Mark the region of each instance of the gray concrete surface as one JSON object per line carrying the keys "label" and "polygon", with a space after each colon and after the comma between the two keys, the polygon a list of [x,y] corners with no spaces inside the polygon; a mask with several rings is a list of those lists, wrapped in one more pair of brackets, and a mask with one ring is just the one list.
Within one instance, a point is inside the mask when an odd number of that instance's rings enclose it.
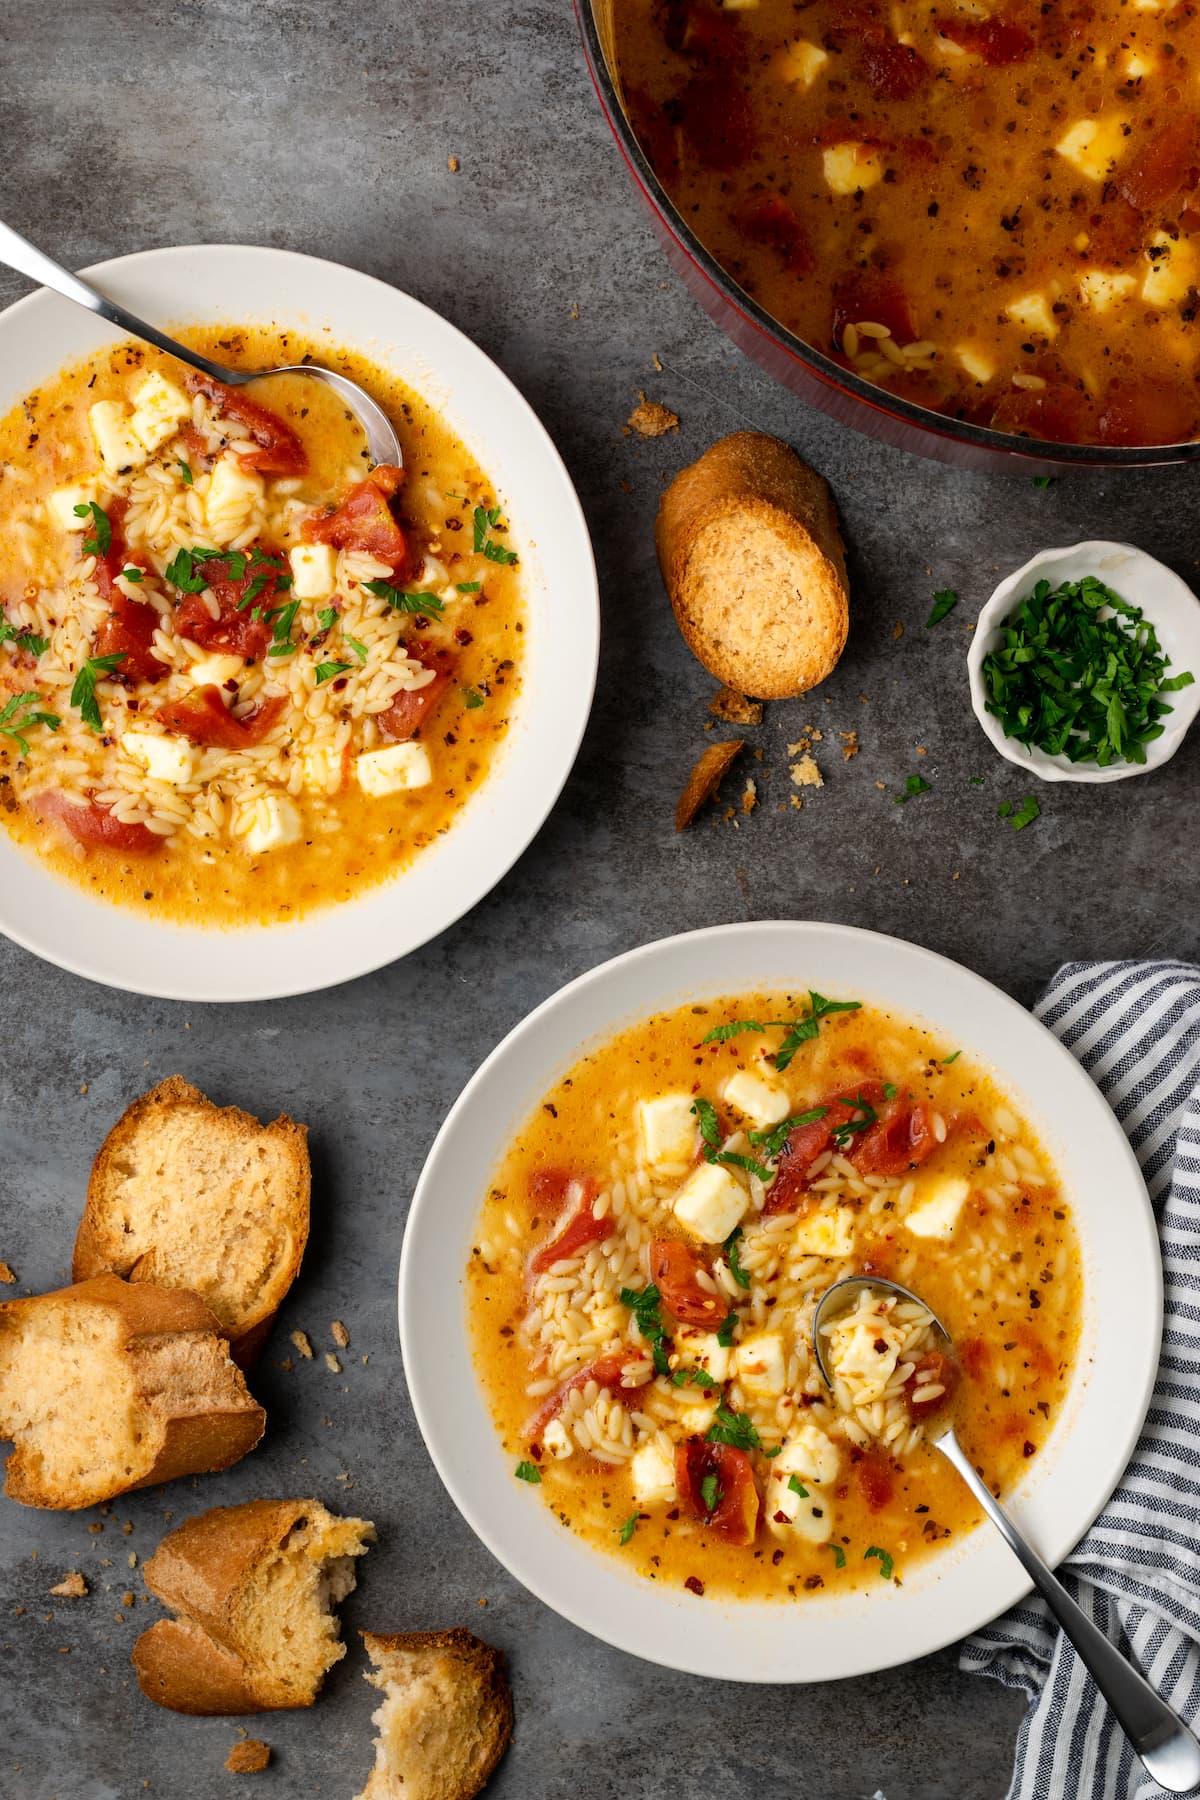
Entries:
{"label": "gray concrete surface", "polygon": [[[556,1619],[508,1578],[458,1519],[426,1457],[405,1395],[395,1336],[394,1273],[408,1197],[438,1122],[481,1056],[537,1001],[603,957],[683,927],[776,915],[844,920],[912,938],[966,962],[1027,1002],[1061,957],[1197,951],[1192,840],[1200,734],[1164,773],[1117,787],[1043,789],[1041,821],[1017,835],[995,813],[1024,786],[990,750],[969,714],[964,663],[970,620],[999,575],[1042,545],[1108,534],[1131,538],[1194,578],[1193,477],[1179,470],[1054,485],[960,475],[870,444],[808,413],[734,352],[668,274],[593,101],[567,0],[356,0],[69,0],[55,8],[0,0],[0,214],[75,265],[146,246],[203,240],[279,244],[358,265],[413,292],[473,335],[521,385],[559,442],[587,507],[602,571],[605,637],[599,692],[583,752],[558,810],[506,882],[457,929],[384,974],[308,1001],[210,1010],[124,998],[71,978],[1,943],[0,1248],[28,1292],[62,1281],[90,1158],[127,1099],[172,1070],[266,1115],[285,1107],[311,1124],[317,1179],[313,1243],[257,1383],[271,1420],[264,1447],[227,1476],[130,1497],[105,1517],[40,1515],[0,1501],[0,1794],[13,1800],[209,1799],[237,1784],[221,1768],[236,1727],[161,1713],[139,1696],[127,1660],[136,1634],[157,1612],[127,1560],[149,1554],[169,1517],[264,1492],[313,1492],[376,1519],[381,1535],[345,1616],[354,1629],[475,1626],[512,1655],[519,1725],[496,1800],[869,1800],[1000,1800],[1021,1702],[957,1671],[952,1651],[884,1676],[810,1691],[697,1684],[612,1652]],[[663,480],[721,433],[749,423],[785,436],[832,479],[842,507],[854,582],[854,633],[841,667],[815,700],[773,707],[758,733],[765,805],[738,827],[708,820],[676,839],[672,803],[702,739],[709,682],[679,641],[653,567],[651,524]],[[349,1800],[368,1770],[371,1701],[355,1646],[313,1712],[246,1721],[276,1752],[255,1793]],[[790,809],[786,746],[808,722],[823,727],[826,788]],[[649,444],[621,433],[641,389],[679,412],[681,432]],[[320,1360],[335,1316],[353,1333],[341,1376]],[[960,610],[934,632],[923,627],[935,587],[960,591]],[[72,1567],[92,1583],[88,1600],[51,1601],[47,1589]],[[316,1361],[284,1367],[298,1325],[319,1349]],[[896,807],[890,793],[919,770],[934,791]],[[862,752],[844,764],[834,734],[852,729]],[[0,303],[24,290],[0,271]]]}

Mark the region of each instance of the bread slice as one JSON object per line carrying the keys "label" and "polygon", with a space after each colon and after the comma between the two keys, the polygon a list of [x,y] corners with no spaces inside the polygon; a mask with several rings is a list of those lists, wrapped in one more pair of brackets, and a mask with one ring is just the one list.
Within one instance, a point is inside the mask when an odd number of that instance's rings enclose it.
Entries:
{"label": "bread slice", "polygon": [[217,1107],[188,1082],[175,1075],[132,1104],[109,1133],[94,1163],[72,1263],[77,1282],[108,1270],[134,1281],[191,1289],[205,1300],[230,1338],[235,1359],[248,1366],[265,1339],[274,1316],[298,1271],[308,1235],[310,1176],[305,1127],[284,1116],[266,1126],[237,1107]]}
{"label": "bread slice", "polygon": [[848,583],[835,506],[827,483],[782,442],[759,432],[738,432],[717,442],[695,463],[680,472],[660,499],[655,539],[661,571],[681,632],[692,651],[715,678],[742,695],[771,700],[801,694],[825,679],[837,663],[848,635]]}
{"label": "bread slice", "polygon": [[263,1432],[266,1414],[250,1395],[212,1313],[195,1294],[144,1284],[133,1287],[112,1274],[76,1286],[0,1304],[0,1437],[15,1444],[6,1466],[5,1493],[28,1506],[65,1509],[84,1508],[133,1489],[231,1465],[255,1447]]}
{"label": "bread slice", "polygon": [[328,1669],[346,1654],[331,1607],[355,1588],[354,1558],[364,1553],[375,1528],[365,1520],[334,1516],[317,1500],[262,1500],[211,1510],[186,1522],[165,1537],[143,1571],[148,1588],[179,1617],[158,1622],[139,1637],[131,1657],[143,1692],[162,1707],[188,1714],[234,1714],[312,1706]]}
{"label": "bread slice", "polygon": [[372,1719],[378,1730],[375,1766],[357,1800],[471,1800],[486,1785],[509,1744],[514,1716],[503,1654],[462,1629],[437,1632],[401,1634],[361,1634],[375,1668],[365,1678],[385,1694]]}

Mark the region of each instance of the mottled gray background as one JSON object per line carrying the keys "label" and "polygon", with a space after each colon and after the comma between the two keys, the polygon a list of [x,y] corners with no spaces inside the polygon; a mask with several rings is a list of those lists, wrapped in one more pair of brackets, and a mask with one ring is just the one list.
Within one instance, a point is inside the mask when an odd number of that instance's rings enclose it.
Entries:
{"label": "mottled gray background", "polygon": [[[969,713],[964,659],[970,621],[998,577],[1043,545],[1108,534],[1131,538],[1192,577],[1196,549],[1188,472],[1032,483],[964,475],[872,445],[806,411],[732,350],[669,275],[594,103],[567,0],[353,0],[72,0],[54,7],[0,0],[0,212],[71,265],[155,245],[220,240],[281,245],[350,263],[404,287],[463,327],[511,374],[549,425],[579,486],[601,564],[605,636],[599,690],[583,752],[560,805],[530,852],[468,920],[399,967],[313,1000],[211,1010],[119,997],[0,946],[3,1052],[0,1056],[1,1250],[29,1292],[63,1281],[91,1154],[127,1100],[173,1070],[264,1115],[286,1107],[312,1126],[316,1205],[310,1253],[256,1383],[271,1423],[255,1459],[225,1476],[131,1497],[108,1516],[39,1514],[0,1500],[0,1795],[18,1800],[98,1800],[143,1794],[205,1800],[238,1785],[222,1768],[235,1726],[161,1713],[138,1694],[127,1659],[137,1631],[158,1614],[126,1557],[148,1555],[173,1515],[261,1493],[314,1493],[376,1519],[381,1536],[346,1612],[347,1630],[476,1626],[511,1654],[519,1723],[496,1800],[783,1800],[1000,1800],[1021,1702],[956,1670],[953,1652],[832,1690],[700,1685],[610,1651],[558,1620],[507,1578],[459,1520],[425,1456],[404,1391],[395,1332],[394,1273],[408,1197],[438,1122],[483,1054],[536,1002],[596,961],[655,936],[712,922],[784,916],[843,920],[907,936],[960,959],[1027,1001],[1061,957],[1197,952],[1193,795],[1200,734],[1162,774],[1111,788],[1043,788],[1041,821],[1018,835],[995,815],[1024,785],[991,751]],[[717,819],[676,838],[672,804],[702,737],[710,682],[679,641],[653,565],[651,525],[663,481],[719,434],[749,424],[786,436],[833,481],[851,548],[854,629],[841,667],[816,699],[773,707],[758,733],[765,805],[737,828]],[[356,1645],[313,1712],[246,1721],[276,1752],[255,1792],[350,1800],[368,1771],[371,1703]],[[825,789],[787,810],[786,745],[805,723],[858,732],[862,753],[850,763],[824,743]],[[679,412],[681,432],[649,444],[621,432],[641,389]],[[933,590],[954,585],[963,604],[936,632],[923,627]],[[340,1376],[320,1360],[336,1316],[354,1339]],[[89,1599],[53,1602],[47,1589],[72,1567],[88,1575]],[[288,1330],[310,1333],[318,1359],[286,1369]],[[889,795],[916,770],[934,790],[901,808]],[[0,303],[24,287],[0,271]]]}

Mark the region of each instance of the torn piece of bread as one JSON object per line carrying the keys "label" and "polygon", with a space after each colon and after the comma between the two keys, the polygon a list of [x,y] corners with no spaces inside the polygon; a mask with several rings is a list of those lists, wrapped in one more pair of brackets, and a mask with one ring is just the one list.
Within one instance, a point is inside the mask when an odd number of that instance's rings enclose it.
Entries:
{"label": "torn piece of bread", "polygon": [[691,824],[706,801],[715,794],[723,778],[743,747],[744,739],[718,741],[708,746],[694,766],[676,807],[676,831],[681,832]]}
{"label": "torn piece of bread", "polygon": [[134,1281],[191,1289],[207,1303],[230,1338],[235,1359],[246,1365],[254,1358],[299,1268],[308,1235],[310,1176],[305,1127],[284,1116],[265,1126],[238,1107],[217,1107],[188,1082],[175,1075],[132,1104],[109,1133],[96,1158],[74,1250],[73,1275],[77,1282],[108,1270]]}
{"label": "torn piece of bread", "polygon": [[156,1623],[138,1639],[131,1657],[143,1692],[162,1707],[191,1715],[234,1714],[312,1706],[328,1669],[346,1654],[332,1609],[355,1587],[354,1560],[375,1536],[371,1522],[331,1514],[319,1501],[311,1500],[257,1500],[238,1506],[213,1509],[184,1523],[165,1537],[143,1571],[148,1588],[179,1616]]}
{"label": "torn piece of bread", "polygon": [[691,650],[715,678],[742,695],[772,700],[801,694],[826,679],[838,661],[848,634],[848,583],[835,506],[827,483],[779,440],[757,432],[738,432],[721,440],[674,479],[660,501],[656,529],[659,564],[680,629]]}
{"label": "torn piece of bread", "polygon": [[132,1286],[113,1275],[104,1275],[71,1288],[0,1304],[0,1438],[15,1443],[6,1465],[5,1493],[26,1505],[62,1509],[85,1508],[134,1489],[229,1466],[255,1447],[265,1428],[265,1412],[252,1398],[213,1315],[196,1294],[144,1284]]}
{"label": "torn piece of bread", "polygon": [[488,1782],[511,1739],[513,1713],[503,1654],[462,1629],[437,1632],[398,1634],[361,1633],[374,1667],[365,1678],[385,1695],[372,1720],[378,1729],[375,1766],[357,1800],[472,1800]]}

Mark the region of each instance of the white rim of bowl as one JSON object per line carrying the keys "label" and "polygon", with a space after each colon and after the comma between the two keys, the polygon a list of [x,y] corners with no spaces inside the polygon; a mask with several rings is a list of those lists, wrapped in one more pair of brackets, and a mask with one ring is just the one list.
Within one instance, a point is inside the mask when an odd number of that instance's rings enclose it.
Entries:
{"label": "white rim of bowl", "polygon": [[[24,929],[5,919],[4,884],[0,882],[0,932],[39,958],[83,978],[129,993],[187,1003],[263,1002],[327,990],[376,972],[406,957],[461,920],[505,878],[545,825],[571,775],[590,717],[600,657],[599,589],[592,540],[576,489],[557,446],[516,383],[471,338],[425,303],[367,272],[295,251],[243,244],[173,245],[135,252],[88,266],[79,272],[102,286],[113,277],[122,283],[142,270],[163,271],[187,258],[238,264],[247,272],[267,266],[290,278],[293,292],[304,294],[315,277],[334,280],[376,297],[384,307],[399,303],[434,331],[446,335],[460,361],[485,367],[509,404],[525,418],[560,486],[580,572],[571,596],[576,663],[570,674],[577,702],[570,727],[562,727],[561,764],[548,778],[537,807],[519,829],[507,828],[493,835],[504,843],[476,878],[456,882],[451,905],[428,929],[342,935],[349,949],[336,974],[321,976],[321,961],[296,954],[292,976],[257,981],[240,977],[226,985],[210,978],[223,941],[263,942],[272,934],[298,936],[316,920],[337,918],[346,924],[375,897],[388,893],[393,898],[396,927],[405,925],[404,894],[412,868],[438,849],[427,846],[414,863],[391,878],[371,885],[354,898],[309,911],[297,921],[199,932],[173,920],[144,919],[129,909],[89,897],[84,890],[41,867],[35,856],[10,840],[1,847],[51,885],[49,895],[62,888],[86,903],[88,919],[122,914],[141,928],[173,934],[181,977],[192,973],[185,951],[194,949],[202,966],[193,985],[140,975],[136,959],[120,972],[99,966],[85,930],[78,933],[78,948],[54,940],[41,918]],[[45,289],[36,289],[0,311],[0,366],[3,363],[5,327],[48,308],[70,309],[73,304]],[[456,816],[447,838],[461,829],[464,821],[505,777],[502,762]],[[94,318],[96,345],[121,341],[125,335]],[[501,759],[520,728],[524,698],[519,703]],[[186,300],[165,327],[189,321]],[[303,317],[299,309],[278,308],[286,324]],[[476,455],[468,433],[457,419],[452,426]],[[397,368],[400,378],[420,389],[421,378]],[[67,353],[64,363],[90,353],[85,348]],[[126,290],[119,297],[138,311],[137,302]],[[520,519],[536,535],[536,519]],[[290,291],[288,278],[277,282],[282,293]]]}
{"label": "white rim of bowl", "polygon": [[[1138,1235],[1122,1247],[1126,1268],[1137,1269],[1145,1312],[1135,1350],[1143,1359],[1134,1403],[1127,1408],[1123,1428],[1088,1464],[1098,1470],[1098,1486],[1082,1512],[1043,1537],[1038,1548],[1055,1567],[1087,1532],[1118,1484],[1139,1439],[1152,1397],[1161,1353],[1163,1282],[1158,1230],[1141,1170],[1123,1130],[1096,1085],[1065,1045],[1012,997],[960,963],[906,940],[861,928],[815,921],[770,920],[701,928],[641,945],[586,971],[549,996],[514,1026],[487,1056],[455,1100],[427,1155],[405,1220],[398,1279],[398,1320],[403,1364],[413,1411],[431,1461],[454,1505],[481,1542],[511,1575],[548,1608],[590,1635],[643,1660],[705,1678],[776,1684],[805,1683],[854,1677],[906,1663],[968,1637],[1030,1593],[1030,1582],[1002,1541],[983,1520],[938,1567],[948,1579],[975,1547],[993,1587],[989,1602],[885,1655],[836,1660],[823,1645],[821,1668],[800,1673],[731,1670],[727,1658],[709,1654],[702,1631],[694,1632],[688,1660],[662,1652],[648,1633],[620,1621],[601,1629],[568,1583],[556,1590],[546,1578],[536,1542],[500,1549],[483,1487],[460,1479],[437,1413],[445,1383],[410,1335],[418,1291],[429,1290],[429,1271],[420,1267],[426,1234],[436,1239],[442,1219],[434,1203],[441,1161],[496,1069],[534,1037],[546,1017],[622,972],[694,944],[717,953],[735,937],[754,942],[781,930],[796,934],[796,961],[802,962],[805,943],[830,934],[852,947],[869,945],[917,962],[926,974],[948,976],[1039,1039],[1063,1080],[1092,1109],[1095,1128],[1109,1135],[1112,1167],[1122,1170],[1137,1200]],[[462,1275],[482,1199],[483,1183],[472,1204],[459,1256],[455,1307],[470,1372],[489,1430],[489,1448],[500,1444],[471,1356]],[[661,994],[633,1014],[614,1014],[579,1046],[576,1056],[647,1014],[687,1000],[688,993],[677,989],[674,1001]],[[786,1602],[714,1601],[707,1613],[756,1611],[761,1618],[782,1615]],[[1075,1426],[1059,1422],[1041,1465],[1050,1470]],[[609,1558],[573,1534],[567,1534],[589,1561],[608,1569]],[[1066,1419],[1077,1412],[1085,1385],[1077,1375],[1068,1396]],[[643,1583],[626,1591],[670,1599],[669,1591]],[[498,1166],[512,1134],[489,1152],[490,1168]],[[1078,1351],[1082,1362],[1087,1346],[1090,1284],[1085,1293],[1085,1336]],[[566,1071],[565,1062],[545,1072],[539,1091]],[[510,1131],[519,1130],[531,1107],[517,1106]],[[1002,1086],[1019,1087],[1007,1071],[990,1064]],[[917,1569],[927,1592],[941,1576],[925,1577],[928,1562]],[[705,983],[704,993],[717,994],[720,980]],[[612,1578],[628,1579],[613,1561]],[[845,1603],[864,1599],[862,1589]]]}

